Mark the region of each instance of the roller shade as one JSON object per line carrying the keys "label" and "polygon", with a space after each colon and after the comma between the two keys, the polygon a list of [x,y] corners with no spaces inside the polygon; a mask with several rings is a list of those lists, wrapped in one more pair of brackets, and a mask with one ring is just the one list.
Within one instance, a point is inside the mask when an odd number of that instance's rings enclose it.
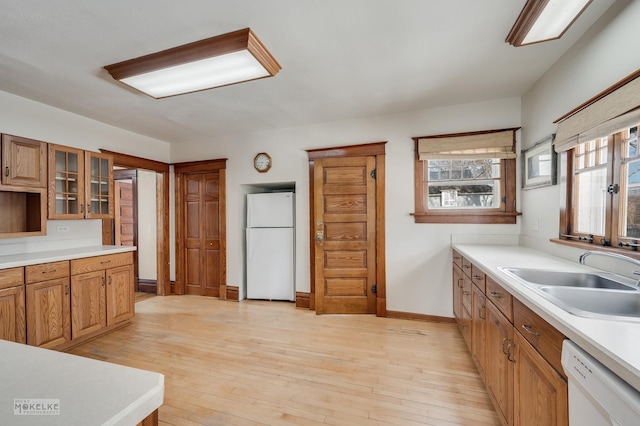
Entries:
{"label": "roller shade", "polygon": [[519,128],[508,129],[460,134],[429,136],[417,138],[419,160],[440,159],[470,159],[489,158],[512,159],[516,158],[515,147],[515,133]]}
{"label": "roller shade", "polygon": [[555,152],[562,152],[573,148],[581,143],[598,138],[610,135],[640,122],[640,78],[637,77],[573,114],[557,121],[557,130],[554,145]]}

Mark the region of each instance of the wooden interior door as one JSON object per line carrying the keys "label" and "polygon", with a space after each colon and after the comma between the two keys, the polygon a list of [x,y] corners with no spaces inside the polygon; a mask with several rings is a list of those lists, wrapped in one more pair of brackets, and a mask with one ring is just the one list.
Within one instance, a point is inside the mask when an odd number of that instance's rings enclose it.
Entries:
{"label": "wooden interior door", "polygon": [[214,172],[210,173],[202,173],[188,174],[184,176],[185,204],[185,241],[186,293],[205,296],[219,297],[221,281],[221,242],[220,209],[220,186],[219,173]]}
{"label": "wooden interior door", "polygon": [[374,287],[376,283],[376,201],[375,156],[360,157],[328,158],[314,160],[314,197],[315,275],[315,301],[316,313],[367,314],[376,313],[376,296]]}
{"label": "wooden interior door", "polygon": [[129,246],[133,246],[135,233],[134,231],[135,225],[133,197],[133,186],[132,182],[122,181],[115,181],[115,245]]}

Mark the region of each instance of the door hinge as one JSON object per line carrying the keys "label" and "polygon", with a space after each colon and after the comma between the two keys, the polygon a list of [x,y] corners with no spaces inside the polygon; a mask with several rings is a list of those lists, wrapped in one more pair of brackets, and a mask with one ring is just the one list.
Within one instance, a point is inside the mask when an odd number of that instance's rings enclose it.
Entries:
{"label": "door hinge", "polygon": [[505,204],[506,204],[507,198],[505,195],[503,198],[502,196],[501,202]]}
{"label": "door hinge", "polygon": [[375,284],[371,286],[371,289],[372,293],[377,294],[377,285]]}
{"label": "door hinge", "polygon": [[370,174],[371,177],[375,179],[376,179],[377,175],[377,170],[375,169],[373,169]]}

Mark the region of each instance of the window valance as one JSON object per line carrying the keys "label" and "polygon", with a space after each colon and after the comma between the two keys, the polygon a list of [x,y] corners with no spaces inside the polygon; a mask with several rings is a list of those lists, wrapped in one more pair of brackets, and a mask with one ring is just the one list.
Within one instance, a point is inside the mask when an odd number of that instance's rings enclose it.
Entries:
{"label": "window valance", "polygon": [[440,159],[462,159],[489,158],[512,159],[516,158],[515,147],[515,133],[519,128],[506,129],[454,134],[428,136],[416,138],[419,160]]}
{"label": "window valance", "polygon": [[586,103],[556,121],[557,129],[554,145],[555,152],[563,152],[573,148],[583,142],[610,135],[640,122],[640,77],[640,70],[639,70]]}

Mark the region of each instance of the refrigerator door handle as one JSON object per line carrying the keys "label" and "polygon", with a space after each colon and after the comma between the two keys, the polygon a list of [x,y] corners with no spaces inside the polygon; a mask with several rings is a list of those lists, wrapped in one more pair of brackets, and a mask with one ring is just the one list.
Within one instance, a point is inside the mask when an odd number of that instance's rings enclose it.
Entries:
{"label": "refrigerator door handle", "polygon": [[247,254],[247,259],[251,259],[252,258],[251,241],[251,228],[247,228],[246,233]]}

